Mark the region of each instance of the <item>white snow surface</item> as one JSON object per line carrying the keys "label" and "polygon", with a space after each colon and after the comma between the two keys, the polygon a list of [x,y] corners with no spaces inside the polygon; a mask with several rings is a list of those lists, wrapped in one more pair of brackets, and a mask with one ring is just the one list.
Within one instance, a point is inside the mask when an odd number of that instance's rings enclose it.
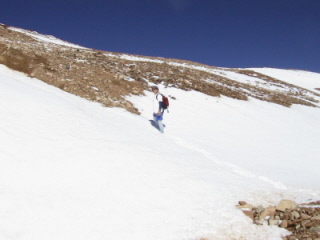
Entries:
{"label": "white snow surface", "polygon": [[296,105],[290,108],[252,99],[246,102],[227,98],[217,98],[193,91],[187,92],[172,88],[163,89],[163,93],[174,96],[177,100],[170,99],[170,113],[165,113],[164,122],[166,126],[164,134],[160,134],[149,122],[152,106],[152,94],[146,91],[146,96],[135,96],[129,97],[143,114],[138,117],[121,109],[111,109],[70,94],[36,79],[31,79],[0,64],[0,239],[45,240],[104,240],[108,239],[135,240],[195,240],[204,237],[217,240],[244,239],[277,240],[289,232],[278,227],[256,226],[235,206],[239,200],[266,206],[277,203],[282,198],[303,202],[320,199],[320,158],[319,129],[320,111],[314,108]]}
{"label": "white snow surface", "polygon": [[248,68],[251,70],[264,74],[295,85],[315,92],[320,93],[319,90],[315,90],[315,88],[320,88],[320,73],[317,73],[300,70],[288,70],[284,69],[266,68]]}
{"label": "white snow surface", "polygon": [[87,49],[87,48],[74,44],[61,40],[53,36],[40,34],[34,31],[30,31],[18,28],[12,27],[10,27],[10,31],[11,30],[22,33],[31,37],[38,41],[39,41],[46,44],[53,44],[58,45],[75,48],[83,49]]}

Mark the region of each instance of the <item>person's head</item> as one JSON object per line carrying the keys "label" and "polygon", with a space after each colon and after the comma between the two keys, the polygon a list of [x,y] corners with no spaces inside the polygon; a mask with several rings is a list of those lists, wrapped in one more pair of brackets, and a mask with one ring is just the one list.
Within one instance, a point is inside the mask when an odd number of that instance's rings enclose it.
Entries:
{"label": "person's head", "polygon": [[151,88],[153,93],[155,93],[155,94],[159,92],[159,88],[156,86],[152,86]]}

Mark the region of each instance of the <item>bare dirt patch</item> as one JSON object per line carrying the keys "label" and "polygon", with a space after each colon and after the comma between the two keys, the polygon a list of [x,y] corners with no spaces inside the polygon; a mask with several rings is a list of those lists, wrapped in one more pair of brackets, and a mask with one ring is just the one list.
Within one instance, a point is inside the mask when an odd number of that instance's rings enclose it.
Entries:
{"label": "bare dirt patch", "polygon": [[[254,76],[265,81],[266,85],[276,87],[282,90],[274,91],[267,87],[238,82],[212,73],[208,70],[217,68],[183,60],[146,57],[129,55],[136,58],[140,57],[147,60],[135,60],[126,59],[123,54],[106,52],[90,49],[68,47],[38,40],[27,35],[14,30],[5,25],[0,25],[0,63],[4,64],[12,69],[25,73],[29,76],[34,77],[68,92],[102,104],[108,107],[120,107],[134,113],[139,113],[132,103],[125,98],[130,95],[143,95],[145,90],[149,90],[150,84],[162,84],[168,87],[174,87],[186,90],[196,90],[215,97],[223,96],[246,101],[251,97],[289,107],[293,104],[299,104],[316,107],[318,102],[311,96],[320,96],[312,92],[250,70],[228,69],[246,76]],[[196,69],[191,66],[204,67],[208,71]],[[182,64],[184,66],[176,66],[171,63]]]}

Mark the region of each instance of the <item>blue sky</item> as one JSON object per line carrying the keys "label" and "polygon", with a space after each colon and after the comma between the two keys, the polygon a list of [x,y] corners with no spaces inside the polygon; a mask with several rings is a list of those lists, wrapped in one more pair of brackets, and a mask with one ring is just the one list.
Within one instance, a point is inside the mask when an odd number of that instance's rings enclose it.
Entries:
{"label": "blue sky", "polygon": [[195,61],[210,65],[222,67],[270,67],[308,70],[320,73],[320,0],[135,0],[77,0],[50,1],[36,0],[32,1],[24,0],[1,0],[0,22],[13,26],[34,30],[38,32],[53,35],[59,38],[91,48],[108,51],[173,58]]}

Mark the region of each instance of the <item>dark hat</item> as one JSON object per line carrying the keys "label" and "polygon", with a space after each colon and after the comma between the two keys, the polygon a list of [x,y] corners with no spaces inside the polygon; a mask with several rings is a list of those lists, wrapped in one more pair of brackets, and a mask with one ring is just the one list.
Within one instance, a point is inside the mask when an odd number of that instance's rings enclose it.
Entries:
{"label": "dark hat", "polygon": [[156,86],[151,86],[151,89],[160,89]]}

